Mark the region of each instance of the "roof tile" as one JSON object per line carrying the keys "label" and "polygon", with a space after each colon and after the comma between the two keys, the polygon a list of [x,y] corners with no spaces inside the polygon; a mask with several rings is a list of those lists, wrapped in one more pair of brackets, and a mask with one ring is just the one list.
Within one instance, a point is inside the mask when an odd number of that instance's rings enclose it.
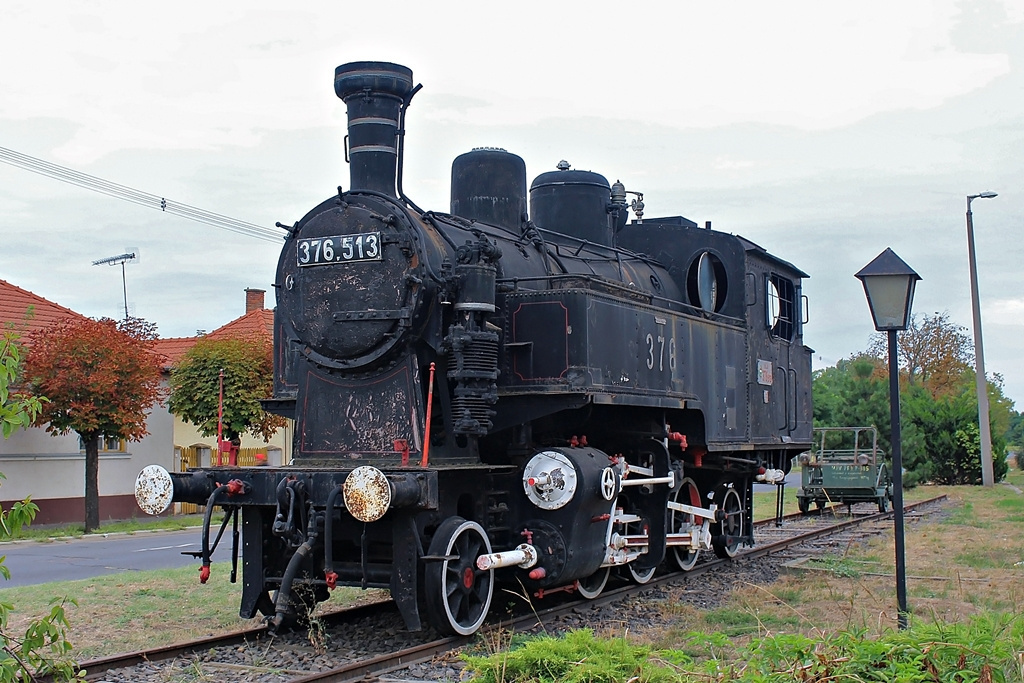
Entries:
{"label": "roof tile", "polygon": [[17,333],[23,338],[38,330],[44,329],[61,320],[86,318],[85,316],[47,300],[35,294],[0,279],[0,326],[12,325]]}

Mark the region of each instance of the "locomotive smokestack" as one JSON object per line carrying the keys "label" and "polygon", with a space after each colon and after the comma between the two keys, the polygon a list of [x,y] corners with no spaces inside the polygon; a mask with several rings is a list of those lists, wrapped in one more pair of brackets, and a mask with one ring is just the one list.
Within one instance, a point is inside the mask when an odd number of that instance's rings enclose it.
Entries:
{"label": "locomotive smokestack", "polygon": [[411,68],[385,62],[353,62],[336,67],[335,87],[336,95],[346,103],[348,116],[347,154],[350,162],[350,190],[369,190],[396,197],[396,172],[398,152],[400,114],[407,98],[414,91]]}

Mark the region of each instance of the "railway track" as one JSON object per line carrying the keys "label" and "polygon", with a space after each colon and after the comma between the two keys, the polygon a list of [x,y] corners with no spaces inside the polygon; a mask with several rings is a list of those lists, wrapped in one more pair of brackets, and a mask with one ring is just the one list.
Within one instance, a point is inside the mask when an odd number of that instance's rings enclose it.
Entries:
{"label": "railway track", "polygon": [[[87,680],[111,683],[139,683],[143,681],[218,680],[260,683],[302,683],[348,681],[378,677],[427,662],[443,661],[445,654],[488,634],[487,630],[502,629],[508,632],[527,632],[583,614],[595,614],[612,605],[682,581],[699,587],[706,581],[694,579],[728,573],[730,561],[713,558],[711,553],[702,553],[702,559],[691,571],[660,574],[644,585],[627,584],[608,589],[593,600],[563,599],[543,610],[535,610],[524,601],[505,618],[488,624],[477,636],[439,638],[430,631],[407,635],[397,611],[389,601],[365,604],[316,618],[311,632],[270,635],[265,627],[83,662]],[[778,527],[773,519],[756,523],[758,545],[741,551],[733,562],[748,563],[769,555],[789,552],[790,547],[812,545],[800,553],[813,555],[815,542],[825,544],[819,551],[856,542],[860,538],[887,532],[892,513],[863,513],[856,508],[828,507],[819,515],[786,515]],[[905,506],[910,517],[940,502],[944,496]],[[491,613],[498,613],[497,596]]]}

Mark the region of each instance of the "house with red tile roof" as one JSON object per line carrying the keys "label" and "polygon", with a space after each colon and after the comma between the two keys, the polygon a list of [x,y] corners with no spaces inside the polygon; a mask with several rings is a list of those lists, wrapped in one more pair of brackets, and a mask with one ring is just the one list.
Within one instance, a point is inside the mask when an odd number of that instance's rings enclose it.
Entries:
{"label": "house with red tile roof", "polygon": [[[6,510],[14,502],[30,496],[39,507],[36,523],[83,522],[85,517],[84,502],[85,461],[83,446],[74,432],[63,436],[50,435],[43,427],[17,430],[9,439],[0,439],[0,471],[7,477],[0,486],[0,502]],[[173,419],[164,406],[156,405],[151,411],[147,424],[149,434],[138,442],[101,439],[99,478],[101,520],[130,518],[140,514],[134,498],[134,483],[140,469],[147,464],[156,463],[172,469],[174,459],[172,445]],[[0,327],[14,330],[22,339],[63,319],[85,318],[80,314],[0,279]]]}
{"label": "house with red tile roof", "polygon": [[23,338],[36,331],[47,327],[61,320],[68,319],[83,319],[82,315],[5,281],[0,278],[0,324],[6,329],[13,329]]}
{"label": "house with red tile roof", "polygon": [[[0,487],[0,502],[7,510],[13,502],[29,497],[40,507],[35,523],[77,523],[84,520],[84,451],[75,432],[65,436],[51,436],[42,427],[16,431],[9,439],[0,440],[0,469],[7,477]],[[193,426],[170,414],[164,404],[152,409],[147,425],[150,433],[139,442],[103,441],[100,454],[100,520],[124,519],[143,515],[134,500],[134,484],[139,471],[148,464],[158,464],[170,471],[182,471],[184,463],[209,466],[216,455],[216,437],[202,437]],[[84,316],[0,279],[0,327],[13,328],[22,338],[66,318],[80,318]],[[264,308],[265,290],[247,289],[245,314],[209,333],[207,338],[222,339],[259,334],[273,338],[273,310]],[[288,424],[268,443],[244,435],[240,447],[267,454],[268,465],[284,464],[290,460],[292,431]],[[201,337],[157,339],[156,351],[164,356],[164,367],[167,372]]]}
{"label": "house with red tile roof", "polygon": [[[255,334],[273,338],[273,310],[264,307],[265,291],[257,289],[246,289],[245,314],[205,335],[208,339],[227,339],[245,337]],[[216,463],[217,451],[216,436],[208,437],[202,436],[195,427],[174,416],[174,449],[178,464],[177,471],[182,471],[185,462],[191,465],[209,466]],[[283,465],[291,459],[291,424],[283,428],[269,441],[263,441],[248,435],[242,435],[240,447],[245,451],[257,451],[266,455],[266,465]],[[166,358],[165,368],[169,370],[202,336],[182,338],[173,338],[158,340],[156,350]]]}

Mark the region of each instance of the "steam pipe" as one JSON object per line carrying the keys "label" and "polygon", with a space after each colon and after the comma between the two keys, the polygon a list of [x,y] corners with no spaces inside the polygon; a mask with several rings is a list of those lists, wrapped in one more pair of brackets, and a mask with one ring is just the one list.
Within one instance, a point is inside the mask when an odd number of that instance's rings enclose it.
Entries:
{"label": "steam pipe", "polygon": [[312,550],[312,543],[316,538],[315,534],[300,545],[291,558],[283,576],[275,605],[275,615],[270,621],[270,629],[275,630],[284,623],[287,609],[291,603],[292,585],[303,561],[309,556]]}
{"label": "steam pipe", "polygon": [[225,517],[224,521],[211,549],[209,540],[212,517],[218,498],[222,492],[227,492],[226,487],[219,487],[210,494],[206,503],[201,538],[201,557],[200,580],[204,585],[209,578],[212,552],[216,547],[226,527],[229,517]]}
{"label": "steam pipe", "polygon": [[423,87],[422,84],[418,84],[404,97],[399,116],[399,123],[397,133],[398,154],[397,157],[397,188],[398,196],[410,207],[420,215],[424,212],[404,194],[402,183],[404,163],[404,148],[405,120],[406,112],[411,102],[412,97]]}

